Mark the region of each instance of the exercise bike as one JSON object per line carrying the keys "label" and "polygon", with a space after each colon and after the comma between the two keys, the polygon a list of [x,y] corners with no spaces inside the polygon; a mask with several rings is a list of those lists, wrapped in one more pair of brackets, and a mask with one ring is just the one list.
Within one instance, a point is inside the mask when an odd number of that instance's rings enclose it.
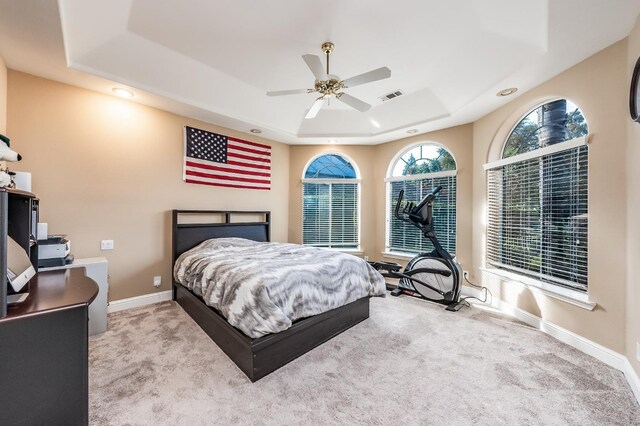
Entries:
{"label": "exercise bike", "polygon": [[394,297],[403,294],[415,296],[446,305],[448,311],[458,311],[463,305],[460,299],[460,294],[463,282],[463,272],[460,265],[440,244],[435,233],[432,213],[434,200],[443,187],[438,186],[417,205],[412,202],[407,203],[400,212],[400,207],[403,200],[404,190],[400,191],[394,212],[395,217],[400,220],[411,224],[420,229],[425,237],[433,244],[434,248],[432,252],[419,254],[409,261],[402,272],[399,264],[383,262],[371,262],[371,265],[387,277],[399,278],[399,285],[391,293]]}

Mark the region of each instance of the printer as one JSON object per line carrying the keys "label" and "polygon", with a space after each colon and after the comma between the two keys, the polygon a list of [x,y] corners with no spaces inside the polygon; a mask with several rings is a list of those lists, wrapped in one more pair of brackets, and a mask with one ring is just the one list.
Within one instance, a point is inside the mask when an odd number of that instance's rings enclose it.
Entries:
{"label": "printer", "polygon": [[49,235],[46,240],[38,240],[38,267],[41,268],[59,266],[63,266],[73,262],[73,255],[70,254],[70,241],[66,239],[66,235]]}

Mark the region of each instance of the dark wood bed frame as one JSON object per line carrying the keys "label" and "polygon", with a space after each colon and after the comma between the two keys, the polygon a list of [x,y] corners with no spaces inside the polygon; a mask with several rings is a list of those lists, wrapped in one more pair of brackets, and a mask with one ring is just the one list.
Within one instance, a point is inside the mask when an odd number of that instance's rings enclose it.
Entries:
{"label": "dark wood bed frame", "polygon": [[[297,321],[288,330],[254,339],[249,337],[229,324],[224,317],[214,309],[206,305],[201,298],[173,280],[173,298],[248,377],[252,382],[256,381],[369,317],[369,297],[363,298],[344,306],[318,315]],[[172,266],[179,255],[207,239],[227,237],[239,237],[259,241],[270,241],[270,211],[219,211],[197,210],[173,210],[173,226],[172,230],[173,246]],[[180,223],[180,215],[199,216],[219,216],[224,219],[222,223]],[[232,222],[233,216],[264,216],[264,221],[255,222]]]}

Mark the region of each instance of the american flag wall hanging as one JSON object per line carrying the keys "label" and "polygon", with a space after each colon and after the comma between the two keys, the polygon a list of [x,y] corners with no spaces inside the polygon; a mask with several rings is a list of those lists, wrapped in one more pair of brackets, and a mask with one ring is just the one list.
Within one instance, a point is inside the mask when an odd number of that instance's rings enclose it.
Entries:
{"label": "american flag wall hanging", "polygon": [[251,142],[185,126],[184,181],[188,183],[238,188],[270,190],[271,154],[271,147],[267,145]]}

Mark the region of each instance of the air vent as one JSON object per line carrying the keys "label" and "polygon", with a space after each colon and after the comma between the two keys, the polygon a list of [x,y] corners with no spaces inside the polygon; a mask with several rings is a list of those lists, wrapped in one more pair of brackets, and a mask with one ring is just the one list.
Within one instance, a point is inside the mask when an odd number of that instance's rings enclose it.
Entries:
{"label": "air vent", "polygon": [[395,98],[400,96],[404,94],[401,90],[397,90],[397,91],[392,92],[380,97],[379,99],[380,99],[383,101],[387,101]]}

